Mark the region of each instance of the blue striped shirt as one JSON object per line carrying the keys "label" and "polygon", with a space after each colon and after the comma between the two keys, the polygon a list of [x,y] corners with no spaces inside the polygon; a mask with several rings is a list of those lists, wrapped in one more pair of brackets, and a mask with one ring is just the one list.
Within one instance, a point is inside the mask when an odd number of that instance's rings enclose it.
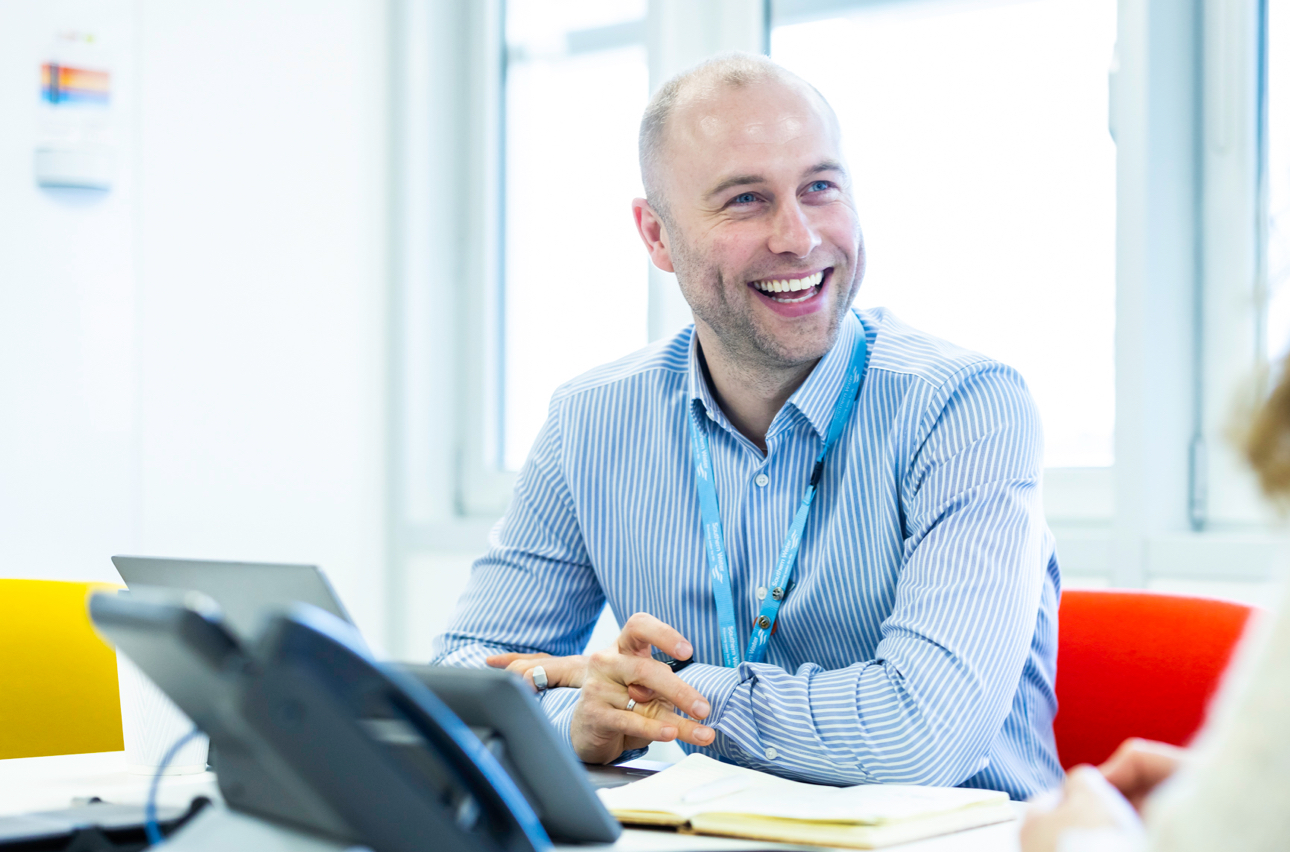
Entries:
{"label": "blue striped shirt", "polygon": [[[1013,369],[910,328],[882,309],[847,314],[836,343],[770,423],[764,454],[726,419],[703,377],[692,328],[562,385],[516,485],[514,497],[435,651],[437,663],[480,666],[485,655],[507,650],[581,654],[606,600],[620,623],[641,610],[677,628],[694,646],[696,663],[680,673],[711,702],[715,743],[699,750],[738,764],[802,780],[838,784],[880,782],[987,787],[1021,799],[1061,779],[1052,730],[1060,574],[1041,506],[1042,437],[1039,417],[1024,382]],[[722,668],[716,610],[705,557],[686,409],[697,405],[711,446],[742,649],[829,423],[856,336],[864,333],[871,353],[856,409],[829,457],[802,542],[792,590],[784,599],[765,662]],[[567,738],[577,689],[550,689],[542,695],[544,709]]]}

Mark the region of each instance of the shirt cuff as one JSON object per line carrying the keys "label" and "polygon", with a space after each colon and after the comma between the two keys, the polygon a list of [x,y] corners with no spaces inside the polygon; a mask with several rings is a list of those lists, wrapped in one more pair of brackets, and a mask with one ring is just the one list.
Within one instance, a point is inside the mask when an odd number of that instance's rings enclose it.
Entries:
{"label": "shirt cuff", "polygon": [[496,654],[505,653],[507,649],[497,646],[491,646],[476,642],[472,642],[439,654],[430,660],[429,664],[435,666],[447,666],[463,668],[487,668],[486,658]]}
{"label": "shirt cuff", "polygon": [[699,691],[710,704],[711,712],[702,723],[715,729],[720,723],[728,702],[741,682],[740,670],[705,664],[693,664],[680,671],[677,676]]}
{"label": "shirt cuff", "polygon": [[537,696],[544,712],[556,730],[558,738],[572,750],[571,723],[575,705],[580,694],[580,688],[558,687],[540,691]]}

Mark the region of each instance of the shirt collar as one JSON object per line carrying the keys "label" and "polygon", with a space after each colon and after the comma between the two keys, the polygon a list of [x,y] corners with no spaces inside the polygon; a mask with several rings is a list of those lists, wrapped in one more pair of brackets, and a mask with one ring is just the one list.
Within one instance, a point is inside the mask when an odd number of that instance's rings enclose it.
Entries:
{"label": "shirt collar", "polygon": [[[822,441],[827,435],[836,403],[846,378],[846,374],[858,336],[865,333],[863,326],[854,310],[849,310],[843,317],[835,343],[815,367],[804,382],[791,396],[772,423],[768,434],[774,434],[794,409],[805,417]],[[692,405],[697,401],[711,417],[729,428],[728,421],[713,396],[699,358],[697,330],[692,332],[689,350],[689,398]]]}
{"label": "shirt collar", "polygon": [[709,418],[722,424],[725,428],[734,430],[713,396],[711,388],[706,380],[704,368],[700,356],[697,328],[692,328],[688,356],[688,372],[689,398],[692,409],[697,402],[699,412],[706,412]]}

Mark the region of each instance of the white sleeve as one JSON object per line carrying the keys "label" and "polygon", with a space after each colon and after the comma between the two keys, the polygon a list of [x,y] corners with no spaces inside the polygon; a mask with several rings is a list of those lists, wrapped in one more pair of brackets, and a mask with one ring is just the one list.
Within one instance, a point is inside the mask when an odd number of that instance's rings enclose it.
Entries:
{"label": "white sleeve", "polygon": [[1152,851],[1185,852],[1220,849],[1231,852],[1282,852],[1290,840],[1290,598],[1285,598],[1277,615],[1265,615],[1247,634],[1195,746],[1195,760],[1153,797],[1146,811]]}
{"label": "white sleeve", "polygon": [[1130,832],[1118,827],[1068,829],[1059,836],[1056,846],[1056,852],[1143,852],[1144,846],[1143,839],[1140,832]]}

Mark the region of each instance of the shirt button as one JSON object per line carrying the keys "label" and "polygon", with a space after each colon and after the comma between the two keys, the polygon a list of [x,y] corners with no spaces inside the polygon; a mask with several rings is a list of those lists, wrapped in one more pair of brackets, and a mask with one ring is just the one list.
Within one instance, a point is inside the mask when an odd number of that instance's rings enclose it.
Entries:
{"label": "shirt button", "polygon": [[769,482],[769,478],[766,474],[762,473],[757,476],[754,481],[757,486],[761,487],[765,487]]}
{"label": "shirt button", "polygon": [[756,595],[759,600],[763,600],[767,593],[767,589],[764,587],[758,587],[756,591]]}
{"label": "shirt button", "polygon": [[772,747],[768,747],[765,751],[765,756],[767,760],[775,760],[778,756],[778,752],[776,748]]}

